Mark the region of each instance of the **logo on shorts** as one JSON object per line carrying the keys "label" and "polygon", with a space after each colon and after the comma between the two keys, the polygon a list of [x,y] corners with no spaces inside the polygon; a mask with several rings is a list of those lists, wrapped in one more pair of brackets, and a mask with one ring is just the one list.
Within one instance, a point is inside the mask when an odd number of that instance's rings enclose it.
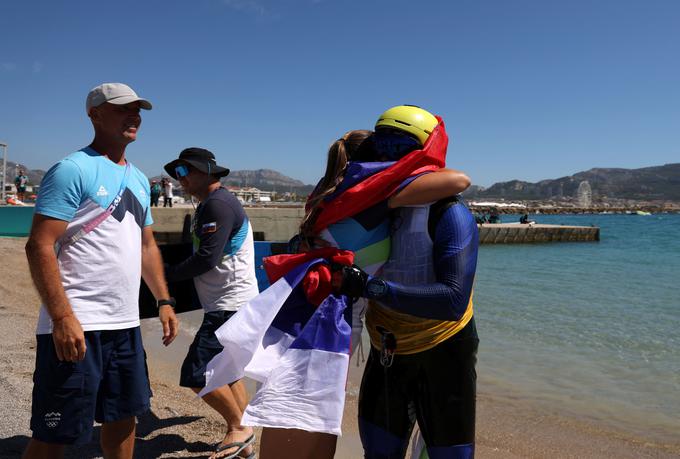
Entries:
{"label": "logo on shorts", "polygon": [[59,423],[61,419],[61,413],[55,412],[49,412],[51,413],[46,413],[44,416],[45,424],[46,424],[48,428],[55,428]]}
{"label": "logo on shorts", "polygon": [[105,189],[103,185],[102,184],[99,188],[99,189],[96,194],[98,195],[96,196],[108,196],[108,191]]}

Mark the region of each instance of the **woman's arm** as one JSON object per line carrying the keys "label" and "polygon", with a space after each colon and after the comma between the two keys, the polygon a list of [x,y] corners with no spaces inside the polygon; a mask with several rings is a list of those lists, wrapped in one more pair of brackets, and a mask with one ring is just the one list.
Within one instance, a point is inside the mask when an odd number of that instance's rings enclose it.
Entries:
{"label": "woman's arm", "polygon": [[426,204],[432,202],[460,193],[465,190],[470,186],[471,182],[468,176],[462,172],[451,169],[441,169],[435,172],[423,174],[415,179],[401,190],[388,199],[388,208],[395,208],[410,205]]}

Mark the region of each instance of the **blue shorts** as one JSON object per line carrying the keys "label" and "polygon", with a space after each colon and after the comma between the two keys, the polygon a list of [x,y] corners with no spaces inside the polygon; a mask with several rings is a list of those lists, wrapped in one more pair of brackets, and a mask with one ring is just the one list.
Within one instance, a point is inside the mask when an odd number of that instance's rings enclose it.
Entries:
{"label": "blue shorts", "polygon": [[205,313],[202,324],[196,334],[181,368],[180,382],[180,386],[192,388],[202,388],[206,386],[205,373],[208,362],[215,356],[221,352],[223,348],[215,335],[215,331],[227,321],[236,311],[214,311]]}
{"label": "blue shorts", "polygon": [[86,351],[84,360],[76,363],[61,362],[57,359],[52,334],[37,335],[36,366],[33,379],[34,383],[31,424],[34,439],[49,443],[66,444],[82,444],[90,441],[94,421],[104,423],[116,421],[143,414],[149,410],[151,393],[140,327],[128,329],[85,332]]}

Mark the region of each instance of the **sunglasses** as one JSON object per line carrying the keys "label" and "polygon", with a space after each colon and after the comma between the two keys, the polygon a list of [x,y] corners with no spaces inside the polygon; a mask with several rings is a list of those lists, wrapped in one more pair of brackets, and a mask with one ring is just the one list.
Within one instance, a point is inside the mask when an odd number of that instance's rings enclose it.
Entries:
{"label": "sunglasses", "polygon": [[189,167],[185,165],[180,165],[175,168],[175,172],[178,179],[181,178],[188,176],[190,171]]}
{"label": "sunglasses", "polygon": [[374,136],[375,148],[378,156],[386,157],[389,160],[397,160],[409,153],[422,147],[419,140],[401,131],[386,129],[380,129],[375,132]]}

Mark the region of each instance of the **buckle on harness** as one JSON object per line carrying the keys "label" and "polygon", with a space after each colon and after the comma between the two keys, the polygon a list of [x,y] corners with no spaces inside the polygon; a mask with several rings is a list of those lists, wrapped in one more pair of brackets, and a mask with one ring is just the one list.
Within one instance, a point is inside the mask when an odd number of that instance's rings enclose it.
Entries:
{"label": "buckle on harness", "polygon": [[388,368],[393,364],[394,356],[396,350],[397,344],[396,338],[394,334],[388,330],[387,330],[382,327],[377,327],[378,332],[381,334],[381,339],[380,362],[383,367]]}

